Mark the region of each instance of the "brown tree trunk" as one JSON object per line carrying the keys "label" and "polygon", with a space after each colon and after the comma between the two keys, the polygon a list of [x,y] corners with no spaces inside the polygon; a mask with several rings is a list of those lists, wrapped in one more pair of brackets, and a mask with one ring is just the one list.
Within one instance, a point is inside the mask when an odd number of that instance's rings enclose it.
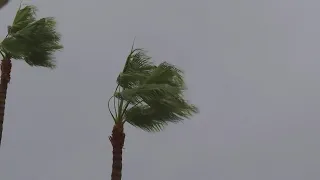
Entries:
{"label": "brown tree trunk", "polygon": [[121,180],[122,176],[122,150],[124,145],[125,137],[123,126],[123,124],[122,122],[114,125],[113,129],[112,134],[109,138],[110,141],[113,147],[113,160],[112,169],[111,180]]}
{"label": "brown tree trunk", "polygon": [[1,62],[1,75],[0,94],[0,144],[1,146],[2,138],[3,127],[4,117],[5,107],[6,99],[8,84],[10,82],[10,78],[11,68],[12,66],[10,58],[5,57]]}

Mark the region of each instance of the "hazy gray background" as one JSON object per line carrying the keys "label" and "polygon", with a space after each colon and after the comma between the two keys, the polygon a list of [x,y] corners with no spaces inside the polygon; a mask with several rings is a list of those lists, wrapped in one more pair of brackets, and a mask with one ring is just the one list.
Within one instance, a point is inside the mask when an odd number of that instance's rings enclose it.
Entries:
{"label": "hazy gray background", "polygon": [[[149,134],[134,128],[126,128],[127,136],[124,157],[123,180],[197,180],[318,180],[320,176],[320,126],[320,34],[320,2],[309,0],[162,0],[155,1],[145,0],[126,1],[112,0],[54,0],[25,1],[38,6],[40,16],[55,16],[59,24],[59,29],[63,35],[64,51],[57,54],[58,67],[55,71],[39,68],[31,68],[22,62],[14,62],[12,82],[9,89],[3,144],[0,150],[0,170],[1,180],[105,180],[110,178],[111,166],[111,146],[108,138],[112,128],[112,121],[107,110],[107,101],[115,86],[115,78],[123,65],[135,35],[137,47],[145,47],[157,62],[167,60],[185,69],[189,89],[187,96],[194,103],[199,105],[201,113],[183,124],[170,126],[163,133]],[[0,36],[6,36],[6,25],[10,24],[20,1],[14,0],[0,12]]]}

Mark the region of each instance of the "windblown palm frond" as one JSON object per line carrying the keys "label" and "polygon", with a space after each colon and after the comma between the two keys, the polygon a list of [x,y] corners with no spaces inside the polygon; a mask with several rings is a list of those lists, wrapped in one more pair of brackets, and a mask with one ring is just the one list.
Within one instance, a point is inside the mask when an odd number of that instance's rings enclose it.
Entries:
{"label": "windblown palm frond", "polygon": [[9,30],[9,34],[12,34],[17,32],[18,31],[19,31],[35,21],[36,21],[36,14],[37,8],[34,6],[29,5],[21,9],[21,6],[20,6],[18,11],[17,12],[13,22],[12,26],[10,26]]}
{"label": "windblown palm frond", "polygon": [[144,105],[144,103],[142,103],[129,109],[125,114],[125,118],[127,122],[134,126],[142,129],[148,131],[154,131],[154,132],[162,130],[169,123],[177,123],[182,121],[186,118],[189,118],[193,113],[197,113],[198,109],[194,105],[190,105],[183,101],[179,100],[171,100],[168,98],[160,101],[153,101],[153,103],[149,102],[148,101],[148,105]]}
{"label": "windblown palm frond", "polygon": [[[119,75],[118,82],[122,89],[121,91],[116,92],[114,96],[122,101],[126,101],[126,107],[123,109],[121,106],[120,110],[124,110],[124,120],[133,125],[147,131],[159,131],[170,122],[175,123],[182,121],[185,118],[189,118],[193,113],[197,113],[198,109],[183,99],[183,93],[186,88],[183,78],[183,72],[175,66],[168,63],[164,62],[157,66],[153,65],[149,58],[141,58],[138,56],[135,60],[132,58],[126,63],[126,67],[136,67],[134,68],[125,68],[123,72]],[[130,64],[134,61],[134,65]],[[144,62],[142,63],[135,63],[137,62]]]}
{"label": "windblown palm frond", "polygon": [[115,96],[126,101],[133,103],[137,103],[141,101],[143,101],[147,102],[153,100],[159,100],[162,98],[170,96],[174,96],[177,94],[181,93],[181,89],[179,87],[175,87],[165,84],[143,84],[131,89],[125,89],[122,91],[115,94]]}
{"label": "windblown palm frond", "polygon": [[169,123],[176,123],[182,120],[182,119],[173,113],[169,111],[161,110],[156,111],[155,109],[149,108],[151,107],[144,105],[139,106],[133,107],[126,112],[126,116],[125,117],[127,120],[127,122],[134,126],[142,129],[149,132],[155,132],[160,131]]}
{"label": "windblown palm frond", "polygon": [[152,71],[152,70],[157,67],[150,61],[150,57],[146,55],[146,52],[142,49],[135,49],[130,52],[130,53],[127,58],[127,59],[123,72],[119,74],[117,81],[118,84],[123,88],[128,88],[137,87],[137,85],[144,80],[149,77]]}
{"label": "windblown palm frond", "polygon": [[35,21],[35,8],[31,6],[28,6],[24,8],[19,10],[15,19],[12,27],[10,32],[7,37],[2,41],[1,46],[5,53],[10,55],[12,58],[25,60],[30,66],[41,66],[46,67],[53,68],[55,67],[55,63],[53,55],[54,52],[63,48],[60,42],[60,34],[56,30],[56,24],[55,19],[51,17],[45,18]]}

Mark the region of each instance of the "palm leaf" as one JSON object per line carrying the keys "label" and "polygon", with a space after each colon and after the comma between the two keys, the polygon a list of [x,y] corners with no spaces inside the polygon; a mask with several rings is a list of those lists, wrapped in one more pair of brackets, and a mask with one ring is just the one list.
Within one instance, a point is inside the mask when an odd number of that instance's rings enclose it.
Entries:
{"label": "palm leaf", "polygon": [[133,88],[138,86],[138,85],[149,77],[150,73],[144,72],[128,72],[126,73],[120,73],[117,79],[117,83],[123,88]]}
{"label": "palm leaf", "polygon": [[140,73],[123,73],[123,75],[120,74],[122,82],[128,82],[131,88],[125,89],[121,92],[116,93],[115,96],[129,102],[135,102],[153,100],[160,100],[166,97],[172,96],[176,96],[181,94],[185,88],[185,86],[182,75],[182,71],[172,65],[168,63],[164,62],[159,65],[159,66],[155,68],[147,75]]}
{"label": "palm leaf", "polygon": [[[115,92],[114,96],[122,101],[128,102],[127,103],[124,110],[125,121],[135,126],[147,131],[160,131],[169,123],[177,123],[183,120],[183,119],[191,117],[193,114],[198,112],[198,108],[184,100],[183,95],[184,90],[186,90],[185,84],[183,78],[183,72],[173,65],[166,62],[161,63],[157,66],[154,66],[149,57],[145,55],[143,51],[137,51],[140,53],[133,58],[132,53],[128,57],[124,70],[119,76],[117,80],[118,84],[122,87],[122,90]],[[122,105],[120,105],[120,110],[123,110]]]}
{"label": "palm leaf", "polygon": [[124,68],[123,72],[132,72],[143,71],[147,71],[154,68],[155,67],[153,63],[151,61],[151,57],[147,56],[145,51],[142,49],[135,49],[131,51],[127,58],[127,61]]}
{"label": "palm leaf", "polygon": [[178,94],[182,91],[179,87],[175,87],[165,84],[145,84],[137,87],[136,88],[126,89],[120,92],[115,93],[115,97],[117,97],[128,102],[135,103],[139,103],[142,99],[143,101],[158,100],[162,98],[162,97],[171,96],[175,96],[173,95]]}
{"label": "palm leaf", "polygon": [[127,59],[123,72],[119,74],[118,78],[117,79],[117,83],[123,88],[130,88],[135,87],[148,77],[149,77],[152,71],[156,66],[151,62],[151,58],[145,54],[147,53],[142,49],[135,49],[130,52],[130,53],[127,58]]}
{"label": "palm leaf", "polygon": [[169,122],[172,123],[176,123],[182,120],[181,119],[181,118],[169,112],[164,112],[164,110],[160,111],[156,111],[156,109],[153,109],[148,106],[141,106],[137,107],[134,107],[128,110],[125,115],[126,121],[127,122],[134,126],[142,129],[143,130],[150,132],[156,132],[162,130]]}
{"label": "palm leaf", "polygon": [[20,6],[18,11],[17,12],[12,25],[10,28],[9,33],[15,33],[18,31],[19,31],[35,21],[36,19],[36,14],[37,8],[34,6],[28,5],[30,6],[25,6],[25,7],[21,9],[21,6]]}
{"label": "palm leaf", "polygon": [[[147,105],[142,105],[140,106],[136,106],[131,108],[126,112],[126,116],[125,117],[127,122],[134,126],[142,129],[143,130],[150,132],[154,132],[161,131],[166,126],[170,123],[178,123],[182,121],[186,117],[180,115],[174,111],[170,110],[172,109],[157,107],[151,107]],[[190,106],[189,113],[193,112],[194,113],[198,112],[196,111],[198,110],[194,107]]]}
{"label": "palm leaf", "polygon": [[183,78],[183,71],[172,65],[166,62],[163,62],[156,68],[144,83],[147,84],[167,84],[171,86],[177,87],[181,87],[181,89],[185,88],[185,86]]}
{"label": "palm leaf", "polygon": [[179,94],[175,94],[177,95],[159,97],[157,97],[161,99],[150,99],[144,100],[137,104],[131,108],[126,113],[126,121],[135,126],[143,127],[149,129],[148,131],[153,131],[165,126],[169,123],[177,123],[184,120],[186,118],[190,118],[194,113],[198,113],[198,108],[195,106],[186,102]]}

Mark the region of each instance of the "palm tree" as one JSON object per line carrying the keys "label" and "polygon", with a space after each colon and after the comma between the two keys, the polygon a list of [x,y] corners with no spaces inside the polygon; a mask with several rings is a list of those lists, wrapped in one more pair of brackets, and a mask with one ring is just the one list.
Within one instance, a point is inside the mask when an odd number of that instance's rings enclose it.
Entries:
{"label": "palm tree", "polygon": [[7,91],[8,83],[10,82],[11,66],[12,66],[11,61],[12,59],[23,60],[30,66],[37,66],[46,67],[51,69],[55,67],[55,63],[53,54],[54,52],[63,48],[60,44],[60,34],[55,31],[56,25],[55,19],[51,17],[43,18],[36,20],[36,8],[33,6],[26,6],[23,8],[20,7],[17,12],[12,25],[8,27],[8,33],[6,37],[0,44],[0,52],[3,58],[1,62],[1,74],[0,97],[0,144],[1,144],[4,116]]}
{"label": "palm tree", "polygon": [[0,0],[0,9],[6,5],[9,1],[10,0]]}
{"label": "palm tree", "polygon": [[[113,147],[113,159],[111,180],[121,180],[122,174],[122,151],[125,139],[124,126],[126,122],[145,131],[152,132],[157,132],[163,130],[164,127],[170,123],[177,123],[192,116],[193,114],[198,112],[197,107],[187,102],[183,97],[183,93],[186,88],[183,77],[182,71],[173,65],[166,62],[161,63],[157,66],[152,63],[150,58],[143,49],[132,49],[127,58],[123,71],[119,75],[117,79],[117,85],[113,96],[109,99],[108,104],[109,111],[114,121],[114,124],[112,134],[109,139]],[[111,107],[113,104],[113,110]]]}

